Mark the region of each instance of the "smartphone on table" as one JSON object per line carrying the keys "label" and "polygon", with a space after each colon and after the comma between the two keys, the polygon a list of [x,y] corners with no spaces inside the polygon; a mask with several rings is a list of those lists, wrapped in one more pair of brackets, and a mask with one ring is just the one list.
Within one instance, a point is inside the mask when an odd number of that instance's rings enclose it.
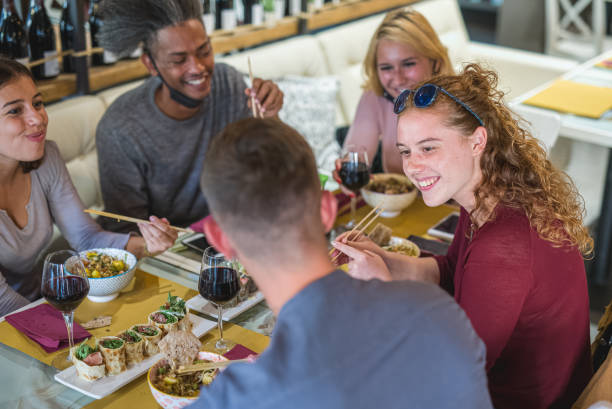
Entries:
{"label": "smartphone on table", "polygon": [[206,248],[210,247],[210,245],[207,241],[205,235],[201,233],[196,233],[180,241],[184,244],[184,245],[198,252],[203,254]]}
{"label": "smartphone on table", "polygon": [[459,212],[453,212],[438,222],[427,231],[428,234],[434,237],[440,238],[444,240],[451,241],[453,240],[455,231],[457,227],[459,219]]}

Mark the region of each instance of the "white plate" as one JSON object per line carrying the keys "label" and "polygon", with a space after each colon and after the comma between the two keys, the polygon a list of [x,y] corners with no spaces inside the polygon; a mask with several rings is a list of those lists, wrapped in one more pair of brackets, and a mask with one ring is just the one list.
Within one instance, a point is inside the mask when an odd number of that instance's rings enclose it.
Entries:
{"label": "white plate", "polygon": [[[251,294],[249,298],[239,303],[235,307],[223,309],[223,321],[227,321],[232,319],[247,310],[264,300],[264,295],[258,291],[252,294]],[[206,300],[200,295],[197,295],[186,302],[186,307],[192,310],[200,312],[211,316],[217,319],[217,307]]]}
{"label": "white plate", "polygon": [[[147,371],[156,362],[163,357],[160,353],[153,356],[148,357],[139,363],[127,368],[127,370],[117,375],[104,377],[95,381],[89,382],[79,378],[76,372],[76,368],[72,366],[62,371],[55,375],[55,380],[60,383],[95,399],[100,399],[112,393],[127,384]],[[188,314],[193,324],[192,332],[198,337],[200,337],[216,326],[216,322],[190,314]]]}

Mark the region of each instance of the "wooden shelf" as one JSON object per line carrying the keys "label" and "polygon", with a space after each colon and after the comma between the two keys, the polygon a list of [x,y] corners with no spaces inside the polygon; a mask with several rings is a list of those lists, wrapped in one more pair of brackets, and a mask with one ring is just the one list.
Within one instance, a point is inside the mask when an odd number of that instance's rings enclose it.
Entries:
{"label": "wooden shelf", "polygon": [[130,59],[128,60],[121,60],[110,66],[103,66],[91,67],[89,72],[90,88],[91,91],[98,91],[112,86],[118,84],[142,78],[149,75],[148,71],[140,59]]}
{"label": "wooden shelf", "polygon": [[214,52],[217,53],[224,53],[240,49],[245,48],[299,34],[299,22],[297,17],[286,17],[276,22],[274,26],[268,27],[264,25],[260,26],[247,25],[239,26],[234,30],[229,31],[217,30],[210,35]]}
{"label": "wooden shelf", "polygon": [[306,30],[310,31],[342,23],[387,10],[408,5],[416,2],[419,0],[351,0],[338,4],[327,4],[322,8],[310,13],[303,13],[300,17],[306,20]]}
{"label": "wooden shelf", "polygon": [[[260,26],[244,25],[230,31],[216,30],[210,36],[215,53],[225,53],[269,42],[339,24],[387,10],[412,4],[420,0],[348,0],[338,4],[325,4],[321,9],[308,13],[303,13],[298,17],[287,17],[279,20],[272,26]],[[97,67],[90,68],[89,75],[90,91],[95,92],[119,84],[148,76],[148,71],[138,58],[133,60],[122,60],[111,66]],[[72,74],[62,74],[55,79],[37,82],[38,87],[43,96],[44,102],[53,102],[76,93],[76,76]],[[55,35],[59,40],[59,32]]]}

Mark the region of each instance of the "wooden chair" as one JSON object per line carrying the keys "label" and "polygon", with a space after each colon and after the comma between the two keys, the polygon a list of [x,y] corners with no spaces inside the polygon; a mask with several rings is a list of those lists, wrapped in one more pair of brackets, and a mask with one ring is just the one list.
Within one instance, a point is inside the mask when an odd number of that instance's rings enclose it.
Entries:
{"label": "wooden chair", "polygon": [[573,58],[580,61],[585,61],[598,55],[607,50],[612,48],[612,38],[605,35],[606,21],[605,0],[546,0],[546,29],[545,52],[548,54]]}

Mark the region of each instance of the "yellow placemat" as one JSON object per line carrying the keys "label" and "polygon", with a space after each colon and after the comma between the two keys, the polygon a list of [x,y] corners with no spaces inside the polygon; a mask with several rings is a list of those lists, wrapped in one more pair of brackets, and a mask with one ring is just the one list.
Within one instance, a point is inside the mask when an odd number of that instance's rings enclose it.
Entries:
{"label": "yellow placemat", "polygon": [[527,104],[566,113],[570,113],[591,118],[600,118],[607,110],[612,109],[612,88],[589,85],[566,80],[560,80],[555,82],[549,87],[532,97],[523,102]]}
{"label": "yellow placemat", "polygon": [[[116,299],[105,303],[94,303],[87,299],[75,310],[75,321],[80,323],[88,321],[99,315],[110,315],[112,319],[112,325],[106,327],[88,330],[92,335],[98,337],[109,335],[114,335],[135,324],[147,322],[148,313],[154,311],[166,301],[168,292],[181,297],[186,300],[196,295],[195,291],[174,282],[148,274],[141,270],[137,270],[131,283],[124,289]],[[17,330],[5,321],[0,323],[0,342],[25,353],[43,363],[50,365],[56,355],[65,352],[65,349],[50,354],[46,352],[35,342]]]}
{"label": "yellow placemat", "polygon": [[[454,211],[458,211],[457,207],[445,205],[434,207],[427,207],[423,201],[421,196],[419,195],[414,202],[400,213],[397,217],[391,218],[386,218],[380,217],[368,228],[368,232],[379,222],[392,229],[394,236],[406,238],[411,234],[421,236],[425,235],[430,227],[447,215]],[[367,215],[373,209],[368,205],[366,205],[356,210],[356,223]],[[346,224],[350,219],[350,213],[340,216],[336,221],[336,225]]]}
{"label": "yellow placemat", "polygon": [[[159,408],[159,406],[153,397],[150,391],[145,374],[144,375],[110,395],[102,399],[93,402],[84,407],[89,409],[118,408],[116,409],[133,408]],[[224,323],[224,338],[229,339],[245,346],[255,352],[260,353],[266,348],[269,342],[269,337],[260,334],[229,323]],[[218,339],[218,331],[212,331],[201,338],[203,343],[207,343],[212,339]]]}

